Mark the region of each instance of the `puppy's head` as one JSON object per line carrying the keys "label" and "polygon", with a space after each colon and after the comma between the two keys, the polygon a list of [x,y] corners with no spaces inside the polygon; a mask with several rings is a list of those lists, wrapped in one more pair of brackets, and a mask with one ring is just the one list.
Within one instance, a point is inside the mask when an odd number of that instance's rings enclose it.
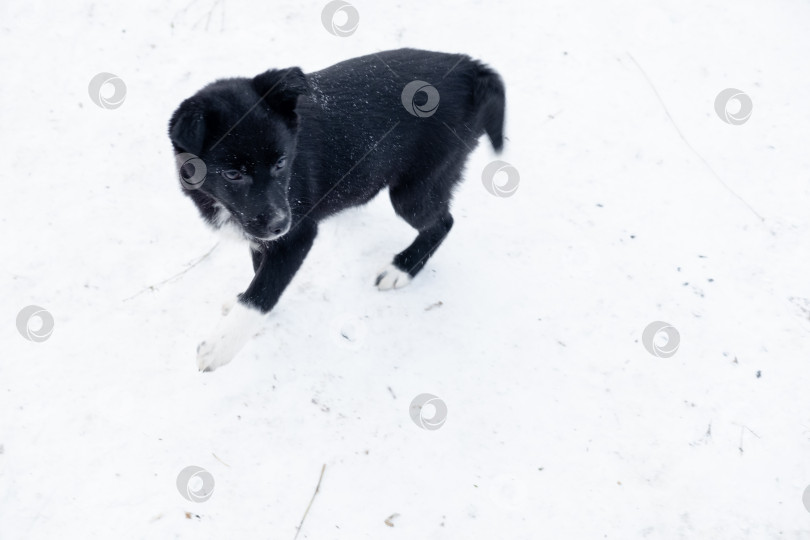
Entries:
{"label": "puppy's head", "polygon": [[182,103],[169,122],[169,134],[178,160],[180,180],[186,194],[194,200],[204,217],[212,226],[219,228],[226,224],[236,225],[249,240],[271,241],[286,233],[290,228],[292,219],[288,197],[291,170],[295,155],[299,119],[296,110],[298,97],[308,92],[307,79],[298,67],[285,70],[270,70],[251,79],[226,79],[213,83]]}

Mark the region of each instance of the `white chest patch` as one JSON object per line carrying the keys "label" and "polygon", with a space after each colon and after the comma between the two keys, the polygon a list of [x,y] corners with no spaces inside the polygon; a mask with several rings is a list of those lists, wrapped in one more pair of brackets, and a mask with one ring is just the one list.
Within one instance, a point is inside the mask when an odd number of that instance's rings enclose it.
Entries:
{"label": "white chest patch", "polygon": [[232,218],[232,215],[221,203],[217,202],[213,204],[216,211],[213,218],[213,225],[218,228],[221,227]]}
{"label": "white chest patch", "polygon": [[215,205],[216,212],[212,221],[212,225],[225,239],[242,243],[246,242],[251,245],[254,249],[258,249],[258,244],[250,237],[246,235],[244,231],[234,219],[232,215],[222,204],[217,202]]}

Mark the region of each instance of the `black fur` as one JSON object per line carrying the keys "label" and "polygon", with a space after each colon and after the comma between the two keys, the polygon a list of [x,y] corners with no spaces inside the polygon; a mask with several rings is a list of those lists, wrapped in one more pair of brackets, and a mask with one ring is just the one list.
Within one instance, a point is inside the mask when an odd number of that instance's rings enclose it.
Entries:
{"label": "black fur", "polygon": [[[463,165],[482,134],[486,133],[496,151],[502,149],[505,99],[503,83],[496,72],[467,56],[407,49],[400,49],[352,59],[304,76],[299,68],[268,71],[255,77],[220,80],[209,85],[181,104],[170,121],[169,133],[176,153],[192,153],[204,161],[208,174],[199,189],[185,189],[209,224],[220,226],[222,207],[251,242],[255,277],[239,300],[264,312],[270,311],[300,266],[314,241],[319,221],[350,206],[365,204],[387,185],[395,212],[419,232],[414,242],[392,260],[397,267],[415,277],[445,237],[454,223],[449,208],[454,185],[461,180]],[[416,79],[427,82],[439,90],[439,105],[434,114],[420,118],[408,112],[400,99],[405,86]],[[416,104],[424,104],[425,94],[417,94]]]}

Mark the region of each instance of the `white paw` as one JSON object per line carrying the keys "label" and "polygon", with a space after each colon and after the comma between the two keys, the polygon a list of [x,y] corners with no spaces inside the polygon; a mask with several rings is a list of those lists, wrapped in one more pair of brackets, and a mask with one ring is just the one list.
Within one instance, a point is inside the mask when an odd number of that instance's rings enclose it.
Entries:
{"label": "white paw", "polygon": [[375,281],[375,285],[381,290],[399,289],[409,284],[412,278],[408,273],[401,270],[391,263],[387,267],[380,271]]}
{"label": "white paw", "polygon": [[236,354],[229,354],[224,347],[219,347],[216,341],[210,341],[206,340],[201,342],[197,348],[197,364],[199,371],[204,372],[212,371],[230,362]]}
{"label": "white paw", "polygon": [[237,301],[231,309],[228,315],[222,319],[216,329],[210,334],[210,338],[203,341],[197,346],[197,366],[200,371],[212,371],[231,362],[246,343],[260,328],[264,317],[259,311]]}
{"label": "white paw", "polygon": [[221,311],[223,316],[227,316],[238,300],[238,298],[236,297],[229,300],[225,301],[222,305]]}

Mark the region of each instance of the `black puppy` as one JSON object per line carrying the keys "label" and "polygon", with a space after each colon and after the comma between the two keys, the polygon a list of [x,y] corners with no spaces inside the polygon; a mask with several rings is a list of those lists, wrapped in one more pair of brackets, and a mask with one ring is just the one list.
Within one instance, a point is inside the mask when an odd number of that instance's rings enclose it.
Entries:
{"label": "black puppy", "polygon": [[496,152],[502,149],[505,99],[503,83],[497,73],[469,56],[405,49],[358,57],[305,76],[300,69],[270,70],[255,77],[218,80],[182,103],[170,120],[169,133],[178,160],[181,183],[208,223],[217,228],[234,226],[250,244],[255,277],[210,338],[199,344],[197,362],[200,370],[210,371],[229,362],[259,327],[301,265],[315,239],[319,220],[351,206],[365,204],[387,185],[395,212],[419,232],[415,240],[376,276],[375,285],[382,290],[404,287],[424,266],[454,224],[449,208],[454,185],[461,180],[463,165],[482,134],[487,133]]}

